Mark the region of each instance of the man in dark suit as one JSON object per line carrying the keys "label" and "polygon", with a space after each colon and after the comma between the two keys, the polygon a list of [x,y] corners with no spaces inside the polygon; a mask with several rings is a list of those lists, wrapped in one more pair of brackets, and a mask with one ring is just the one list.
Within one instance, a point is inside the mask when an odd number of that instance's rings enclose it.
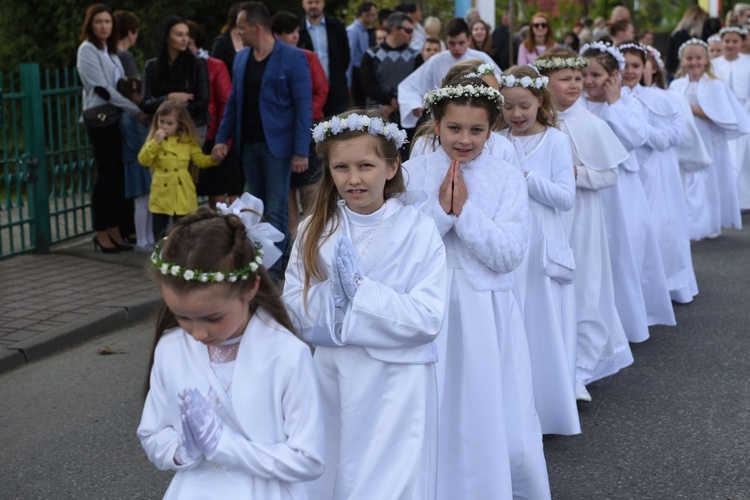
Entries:
{"label": "man in dark suit", "polygon": [[[288,194],[292,171],[301,172],[307,169],[312,117],[312,84],[307,59],[303,51],[276,40],[271,31],[270,14],[266,6],[259,2],[245,2],[240,7],[237,23],[243,42],[249,47],[237,53],[233,65],[232,90],[223,115],[212,153],[213,159],[223,159],[227,152],[227,145],[231,139],[242,163],[249,192],[264,202],[264,217],[276,228],[285,234],[285,239],[276,245],[285,253],[289,239],[288,216]],[[269,271],[277,281],[284,276],[280,260]]]}
{"label": "man in dark suit", "polygon": [[510,67],[509,40],[509,13],[505,12],[501,18],[501,22],[495,29],[492,34],[492,45],[495,50],[495,54],[493,58],[498,67],[502,70],[506,70]]}
{"label": "man in dark suit", "polygon": [[341,22],[332,16],[324,15],[325,0],[302,0],[302,7],[305,12],[305,17],[300,28],[298,47],[313,51],[318,57],[326,73],[329,85],[329,91],[327,100],[323,110],[325,115],[329,116],[343,112],[350,106],[346,74],[347,69],[350,63],[350,52],[348,39],[345,27]]}

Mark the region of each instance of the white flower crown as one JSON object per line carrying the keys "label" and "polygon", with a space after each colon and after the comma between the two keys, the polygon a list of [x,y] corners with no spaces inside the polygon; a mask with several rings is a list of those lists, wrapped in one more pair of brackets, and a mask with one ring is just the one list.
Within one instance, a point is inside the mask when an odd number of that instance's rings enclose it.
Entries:
{"label": "white flower crown", "polygon": [[319,143],[326,139],[334,136],[346,131],[366,131],[373,135],[381,135],[395,144],[397,148],[401,148],[407,141],[407,135],[406,131],[401,129],[395,123],[388,123],[379,117],[371,117],[369,116],[352,113],[348,115],[333,116],[330,120],[318,123],[312,130],[312,136],[315,143]]}
{"label": "white flower crown", "polygon": [[648,52],[644,45],[641,44],[636,42],[630,42],[628,43],[624,43],[617,46],[617,48],[620,52],[624,52],[624,50],[629,49],[635,49],[640,51],[644,53],[644,54]]}
{"label": "white flower crown", "polygon": [[[187,281],[212,282],[227,282],[231,283],[241,280],[246,280],[255,273],[262,266],[270,267],[282,256],[282,252],[273,243],[284,240],[284,235],[269,223],[261,222],[264,206],[262,201],[245,192],[241,197],[236,200],[229,206],[223,203],[217,203],[217,210],[224,215],[235,215],[239,217],[245,227],[248,239],[254,244],[256,252],[255,258],[242,268],[227,273],[218,271],[206,271],[198,269],[192,269],[164,261],[161,255],[162,249],[167,237],[158,243],[151,256],[151,262],[162,275],[181,278]],[[264,246],[269,250],[265,253]]]}
{"label": "white flower crown", "polygon": [[424,95],[424,101],[425,107],[430,109],[439,102],[446,99],[454,99],[464,97],[480,97],[487,98],[498,106],[504,106],[504,98],[498,91],[490,87],[467,84],[468,85],[458,85],[445,87],[433,90]]}
{"label": "white flower crown", "polygon": [[710,36],[707,40],[708,43],[719,42],[721,42],[721,38],[718,33]]}
{"label": "white flower crown", "polygon": [[526,76],[519,78],[512,75],[501,76],[499,80],[500,87],[518,87],[540,89],[547,87],[549,80],[548,76],[540,76],[536,78],[533,78]]}
{"label": "white flower crown", "polygon": [[718,34],[720,38],[725,34],[730,33],[735,33],[743,37],[747,36],[747,31],[745,28],[738,26],[726,26],[719,30]]}
{"label": "white flower crown", "polygon": [[621,51],[612,45],[611,44],[598,41],[594,42],[588,43],[581,48],[580,53],[582,55],[588,50],[597,50],[603,53],[609,53],[616,61],[618,65],[620,71],[624,70],[625,66],[625,59]]}
{"label": "white flower crown", "polygon": [[683,53],[686,48],[690,46],[697,45],[703,47],[706,51],[706,52],[710,53],[708,44],[704,41],[700,39],[694,37],[689,40],[685,42],[679,47],[678,52],[678,57],[681,58]]}
{"label": "white flower crown", "polygon": [[589,63],[587,58],[578,57],[569,57],[563,58],[559,57],[555,57],[540,59],[536,59],[533,64],[539,71],[548,71],[566,69],[581,69],[587,67]]}
{"label": "white flower crown", "polygon": [[665,66],[660,52],[655,48],[649,45],[644,45],[648,53],[653,57],[657,64],[660,70],[664,71]]}
{"label": "white flower crown", "polygon": [[496,71],[496,66],[491,63],[485,63],[480,65],[472,72],[463,76],[467,78],[476,77],[480,77],[486,75],[494,75]]}

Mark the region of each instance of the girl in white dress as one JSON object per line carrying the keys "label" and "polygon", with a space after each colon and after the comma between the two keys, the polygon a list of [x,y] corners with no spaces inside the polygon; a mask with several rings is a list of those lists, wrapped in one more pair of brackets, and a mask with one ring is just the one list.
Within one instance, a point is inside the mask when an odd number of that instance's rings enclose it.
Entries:
{"label": "girl in white dress", "polygon": [[680,109],[670,99],[666,99],[653,88],[641,86],[646,58],[646,48],[638,43],[626,43],[617,47],[623,53],[626,62],[621,81],[624,93],[632,98],[632,109],[640,118],[641,126],[646,136],[646,142],[634,150],[640,167],[639,174],[643,185],[657,237],[672,301],[690,303],[698,291],[692,264],[686,203],[675,146],[682,142],[684,126]]}
{"label": "girl in white dress", "polygon": [[305,339],[316,346],[314,362],[319,378],[326,439],[326,472],[307,487],[311,499],[431,499],[435,498],[437,443],[437,385],[435,366],[438,356],[434,342],[444,319],[447,283],[445,248],[433,221],[417,209],[427,196],[406,196],[398,151],[407,135],[377,111],[353,112],[319,123],[312,132],[323,166],[310,215],[301,223],[288,266],[283,296]]}
{"label": "girl in white dress", "polygon": [[303,483],[321,475],[324,469],[322,423],[316,378],[309,347],[294,335],[292,324],[276,289],[265,270],[282,255],[273,244],[284,236],[267,223],[259,223],[263,202],[246,194],[222,214],[205,208],[180,219],[164,241],[157,245],[151,259],[165,301],[158,322],[145,403],[137,434],[150,461],[159,469],[177,471],[164,497],[168,499],[215,499],[240,498],[297,500],[307,498]]}
{"label": "girl in white dress", "polygon": [[[498,80],[495,72],[496,68],[493,64],[477,59],[471,59],[454,64],[448,72],[443,80],[442,86],[448,86],[453,82],[470,76],[479,77],[488,85],[493,88],[498,89]],[[410,158],[431,153],[439,148],[438,138],[434,133],[434,121],[430,118],[418,127],[410,152]],[[512,144],[505,138],[493,131],[490,137],[485,144],[485,152],[520,167],[518,153]]]}
{"label": "girl in white dress", "polygon": [[[720,227],[742,227],[737,188],[736,174],[730,154],[728,139],[750,131],[750,119],[728,85],[713,75],[707,44],[701,40],[691,39],[682,45],[679,52],[681,64],[677,79],[670,84],[670,89],[687,97],[696,120],[696,124],[713,163],[707,170],[707,179],[689,173],[685,175],[685,187],[688,203],[692,232],[699,236],[714,237],[720,233]],[[716,224],[704,225],[703,213],[716,214]]]}
{"label": "girl in white dress", "polygon": [[[562,217],[577,264],[575,277],[577,336],[576,396],[579,400],[592,401],[585,385],[615,373],[633,362],[632,354],[615,304],[614,285],[606,225],[599,190],[616,185],[618,165],[628,157],[627,152],[607,124],[588,111],[581,96],[583,88],[582,68],[588,66],[588,61],[567,48],[552,48],[535,62],[541,72],[550,78],[549,87],[553,103],[557,111],[560,130],[570,137],[576,171],[576,202],[574,208]],[[634,263],[628,246],[619,247],[634,270]],[[612,220],[620,220],[624,215],[615,213]],[[619,206],[614,204],[609,207],[618,212]]]}
{"label": "girl in white dress", "polygon": [[633,112],[632,97],[620,90],[619,75],[625,64],[624,55],[611,45],[600,41],[583,46],[581,54],[589,60],[589,66],[583,69],[586,108],[606,122],[629,153],[628,158],[619,164],[617,184],[600,191],[606,222],[607,237],[611,253],[616,302],[628,341],[641,342],[649,338],[648,325],[676,325],[665,273],[645,193],[638,173],[640,168],[634,151],[648,140],[639,116]]}
{"label": "girl in white dress", "polygon": [[446,245],[448,276],[448,308],[439,342],[440,359],[438,369],[441,390],[438,468],[438,498],[447,500],[490,498],[494,499],[523,498],[544,499],[550,496],[539,420],[535,409],[528,347],[521,310],[512,291],[514,270],[522,260],[528,242],[528,196],[522,173],[518,168],[485,152],[485,144],[498,117],[502,96],[478,78],[469,78],[427,93],[424,101],[434,117],[434,131],[441,141],[436,152],[409,160],[405,165],[409,192],[427,191],[431,199],[421,209],[434,219]]}
{"label": "girl in white dress", "polygon": [[[735,26],[721,28],[719,33],[722,49],[722,55],[711,60],[715,75],[729,86],[746,111],[750,111],[750,56],[741,53],[740,49],[743,42],[747,37],[745,30]],[[740,210],[750,209],[750,137],[746,134],[729,140],[730,152],[737,177],[737,184]]]}
{"label": "girl in white dress", "polygon": [[529,247],[522,262],[515,271],[517,295],[523,311],[530,354],[535,402],[543,433],[571,435],[581,433],[574,391],[575,387],[576,336],[575,315],[575,292],[572,282],[575,263],[559,214],[571,209],[575,201],[575,177],[570,140],[556,128],[556,114],[547,87],[548,78],[539,76],[531,67],[521,66],[508,69],[501,77],[501,93],[505,99],[500,123],[505,129],[500,132],[523,152],[524,173],[530,201],[529,234]]}

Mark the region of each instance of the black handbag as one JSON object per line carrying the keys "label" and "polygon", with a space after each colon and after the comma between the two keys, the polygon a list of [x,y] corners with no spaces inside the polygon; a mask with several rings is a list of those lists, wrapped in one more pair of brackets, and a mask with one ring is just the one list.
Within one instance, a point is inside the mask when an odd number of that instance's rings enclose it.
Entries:
{"label": "black handbag", "polygon": [[87,125],[93,128],[103,128],[111,126],[118,123],[120,118],[121,112],[120,108],[112,104],[108,103],[87,109],[83,111],[83,117],[86,124]]}

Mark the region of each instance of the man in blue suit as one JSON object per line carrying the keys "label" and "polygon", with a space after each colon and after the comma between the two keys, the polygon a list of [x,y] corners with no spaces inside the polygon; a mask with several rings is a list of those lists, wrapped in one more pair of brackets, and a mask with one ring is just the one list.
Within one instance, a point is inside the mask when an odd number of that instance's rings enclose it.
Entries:
{"label": "man in blue suit", "polygon": [[[223,115],[212,154],[215,160],[221,159],[226,155],[230,138],[241,159],[249,192],[264,202],[264,217],[275,227],[285,234],[285,240],[278,244],[286,256],[289,239],[288,216],[288,195],[291,172],[301,172],[307,169],[312,120],[312,86],[309,68],[305,54],[299,49],[276,41],[271,31],[270,14],[266,6],[259,2],[245,2],[240,7],[237,20],[237,26],[244,43],[249,47],[237,53],[234,61],[232,90]],[[280,260],[269,270],[276,280],[284,276]]]}

